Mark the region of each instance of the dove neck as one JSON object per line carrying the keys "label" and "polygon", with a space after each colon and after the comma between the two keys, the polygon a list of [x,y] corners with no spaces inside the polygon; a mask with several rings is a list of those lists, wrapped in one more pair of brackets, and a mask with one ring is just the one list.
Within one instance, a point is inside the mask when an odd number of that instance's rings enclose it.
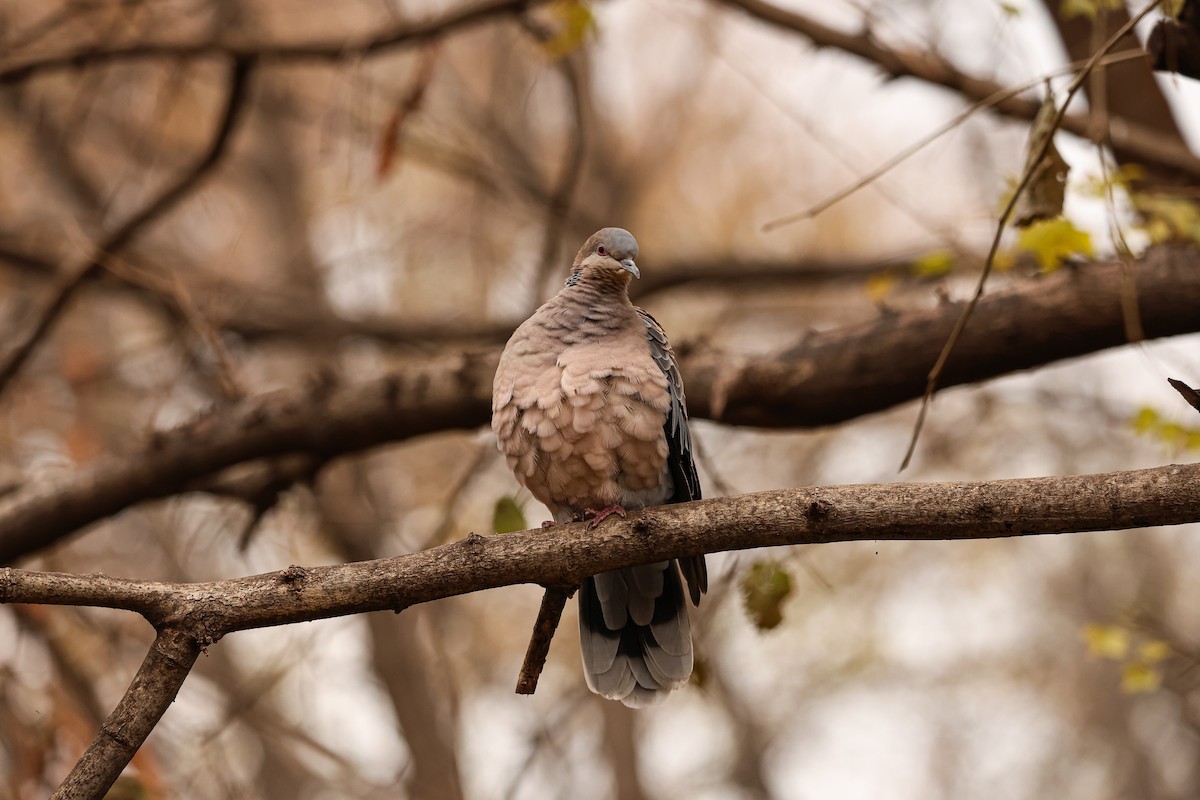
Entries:
{"label": "dove neck", "polygon": [[623,270],[585,268],[572,273],[566,283],[566,290],[575,295],[592,297],[598,299],[602,298],[610,300],[614,297],[622,297],[628,302],[628,289],[632,276]]}

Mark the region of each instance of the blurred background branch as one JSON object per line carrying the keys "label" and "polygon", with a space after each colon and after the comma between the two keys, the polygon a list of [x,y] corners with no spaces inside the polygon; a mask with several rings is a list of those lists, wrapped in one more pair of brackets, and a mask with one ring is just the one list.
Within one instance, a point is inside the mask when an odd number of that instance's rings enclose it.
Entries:
{"label": "blurred background branch", "polygon": [[[0,561],[37,571],[187,584],[422,553],[464,534],[532,529],[547,513],[513,483],[485,430],[495,355],[513,328],[557,287],[580,240],[604,224],[630,228],[641,243],[636,300],[662,321],[681,357],[706,497],[787,487],[891,482],[926,375],[980,269],[997,217],[1025,163],[1031,121],[1131,11],[1107,0],[761,2],[757,0],[346,2],[247,0],[0,2],[0,366]],[[1001,797],[1180,798],[1200,793],[1196,729],[1194,527],[958,543],[867,541],[713,556],[713,589],[697,617],[695,680],[663,706],[637,715],[592,699],[580,684],[570,604],[533,697],[515,698],[511,686],[542,591],[532,585],[457,597],[409,609],[231,634],[203,657],[114,787],[114,796],[434,798]],[[909,477],[920,482],[1114,472],[1194,460],[1200,444],[1195,412],[1166,379],[1197,385],[1200,84],[1179,73],[1152,73],[1156,27],[1184,48],[1196,14],[1191,2],[1139,28],[1084,86],[1089,101],[1053,140],[1068,170],[1062,214],[1005,235],[989,286],[948,371]],[[153,645],[153,632],[132,615],[84,606],[0,606],[0,800],[48,797],[86,749]],[[820,210],[766,233],[763,224],[800,209]]]}

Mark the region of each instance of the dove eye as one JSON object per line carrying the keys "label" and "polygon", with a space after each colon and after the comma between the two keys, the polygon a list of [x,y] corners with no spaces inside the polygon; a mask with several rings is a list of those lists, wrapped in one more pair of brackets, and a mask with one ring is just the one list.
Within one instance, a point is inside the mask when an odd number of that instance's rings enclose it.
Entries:
{"label": "dove eye", "polygon": [[596,253],[599,255],[604,256],[608,254],[607,248],[602,243],[596,247]]}

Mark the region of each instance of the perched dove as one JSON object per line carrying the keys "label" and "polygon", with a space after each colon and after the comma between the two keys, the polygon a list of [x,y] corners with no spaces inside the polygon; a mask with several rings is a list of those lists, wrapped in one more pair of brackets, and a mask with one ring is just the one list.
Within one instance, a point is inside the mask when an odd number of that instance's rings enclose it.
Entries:
{"label": "perched dove", "polygon": [[[631,278],[639,277],[636,239],[623,228],[605,228],[590,236],[576,256],[566,286],[514,332],[501,357],[494,382],[492,426],[500,448],[517,478],[561,523],[593,517],[592,526],[609,515],[633,508],[699,499],[701,492],[693,460],[683,387],[671,346],[657,321],[630,302],[627,291]],[[686,682],[694,666],[689,620],[679,573],[682,569],[693,605],[708,588],[704,556],[605,572],[584,581],[578,600],[583,667],[590,690],[635,708],[655,703]]]}

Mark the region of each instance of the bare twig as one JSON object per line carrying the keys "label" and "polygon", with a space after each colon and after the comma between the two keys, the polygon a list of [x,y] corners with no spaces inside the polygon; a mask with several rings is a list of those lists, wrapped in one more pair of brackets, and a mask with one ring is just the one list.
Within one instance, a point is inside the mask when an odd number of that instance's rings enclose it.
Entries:
{"label": "bare twig", "polygon": [[[542,292],[548,279],[555,269],[561,267],[557,260],[564,227],[570,211],[572,198],[582,175],[587,142],[589,104],[588,77],[585,62],[573,53],[566,53],[557,59],[556,65],[568,89],[573,117],[573,129],[556,184],[547,197],[546,220],[537,277],[533,285],[536,293]],[[554,35],[530,17],[524,17],[521,24],[540,42],[548,42]],[[535,304],[542,298],[536,297]]]}
{"label": "bare twig", "polygon": [[238,373],[233,357],[223,342],[214,322],[205,315],[196,304],[188,287],[178,271],[163,274],[133,263],[129,259],[111,254],[102,265],[107,271],[117,277],[121,285],[144,291],[164,303],[180,320],[185,326],[191,328],[208,349],[215,365],[220,389],[226,399],[235,399],[245,396],[246,392]]}
{"label": "bare twig", "polygon": [[1032,180],[1038,167],[1052,145],[1055,131],[1059,130],[1071,102],[1100,60],[1146,16],[1161,4],[1162,0],[1153,0],[1116,32],[1101,49],[1094,54],[1072,80],[1068,87],[1066,95],[1037,151],[1030,157],[1022,177],[1001,214],[985,263],[972,296],[963,311],[928,376],[925,390],[910,442],[900,467],[904,470],[911,461],[929,405],[946,364],[981,297],[1007,224],[1023,192]]}
{"label": "bare twig", "polygon": [[411,84],[397,103],[386,123],[379,144],[376,172],[378,178],[383,178],[392,170],[401,152],[401,138],[405,125],[409,119],[421,106],[432,79],[440,50],[438,43],[434,41],[426,44],[420,55],[416,71]]}
{"label": "bare twig", "polygon": [[[953,90],[968,99],[978,101],[1001,94],[1006,88],[994,82],[965,73],[938,55],[893,49],[868,34],[847,33],[823,24],[807,16],[771,4],[762,0],[722,0],[728,5],[736,7],[763,21],[805,36],[818,45],[836,48],[874,63],[890,77],[912,77]],[[1192,176],[1200,176],[1200,158],[1172,138],[1125,117],[1120,126],[1111,126],[1107,133],[1113,148],[1120,148],[1141,163],[1160,165],[1183,171]],[[1035,119],[1040,103],[1035,100],[1014,96],[996,102],[995,110],[1010,116],[1030,120]],[[1082,137],[1087,137],[1092,124],[1088,115],[1071,115],[1061,121],[1061,128]]]}
{"label": "bare twig", "polygon": [[[946,122],[888,159],[876,168],[844,188],[837,191],[817,203],[797,212],[773,219],[762,226],[764,233],[797,222],[813,218],[874,182],[946,134],[958,128],[968,119],[981,111],[989,109],[1010,98],[1016,97],[1032,88],[1041,85],[1050,78],[1074,72],[1082,67],[1085,62],[1075,62],[1021,84],[1003,89],[975,103]],[[1143,57],[1142,51],[1132,50],[1107,57],[1101,63],[1107,65]]]}
{"label": "bare twig", "polygon": [[524,661],[521,667],[515,690],[517,694],[530,695],[535,693],[538,681],[545,664],[553,638],[558,626],[566,603],[579,587],[577,585],[569,587],[548,587],[542,599]]}
{"label": "bare twig", "polygon": [[106,48],[102,47],[36,57],[0,68],[0,84],[23,80],[35,73],[76,68],[86,65],[116,61],[195,59],[216,56],[230,57],[245,62],[265,60],[275,62],[304,61],[323,61],[342,62],[382,54],[397,48],[420,43],[497,17],[514,14],[529,7],[542,4],[548,0],[482,0],[449,11],[421,22],[407,22],[348,41],[344,39],[299,41],[290,43],[217,41],[183,43],[177,42],[143,42]]}
{"label": "bare twig", "polygon": [[113,231],[99,244],[82,264],[67,271],[66,276],[54,290],[49,301],[38,313],[36,322],[19,337],[0,368],[0,393],[10,383],[37,345],[61,316],[68,304],[86,281],[97,273],[110,255],[118,252],[147,226],[175,207],[216,165],[223,155],[243,109],[247,84],[251,69],[251,62],[239,59],[233,62],[225,104],[213,137],[203,155],[187,170]]}

